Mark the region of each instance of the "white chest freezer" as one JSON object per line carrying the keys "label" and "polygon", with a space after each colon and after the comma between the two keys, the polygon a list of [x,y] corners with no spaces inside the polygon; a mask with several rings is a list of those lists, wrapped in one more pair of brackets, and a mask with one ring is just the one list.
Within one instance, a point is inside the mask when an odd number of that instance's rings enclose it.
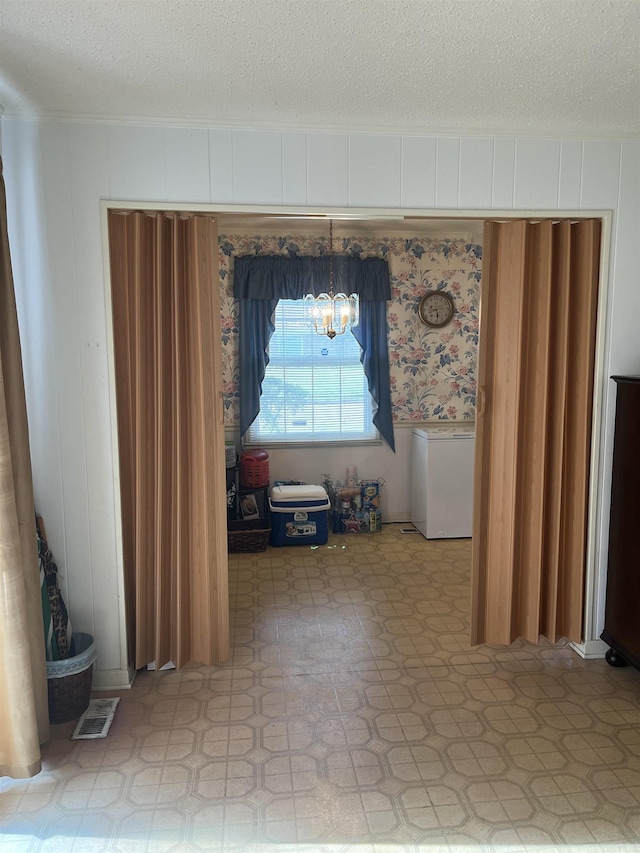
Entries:
{"label": "white chest freezer", "polygon": [[442,428],[424,429],[414,428],[412,436],[411,480],[411,522],[427,539],[446,538],[466,538],[472,536],[473,490],[473,479],[475,440],[473,428]]}

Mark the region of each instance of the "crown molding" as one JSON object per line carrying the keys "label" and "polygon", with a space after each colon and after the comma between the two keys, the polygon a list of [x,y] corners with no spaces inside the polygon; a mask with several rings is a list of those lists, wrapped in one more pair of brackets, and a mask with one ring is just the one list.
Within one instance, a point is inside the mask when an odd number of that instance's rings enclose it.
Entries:
{"label": "crown molding", "polygon": [[303,123],[246,121],[201,117],[152,116],[113,115],[46,111],[24,111],[9,108],[4,110],[4,119],[20,121],[57,121],[61,122],[162,127],[181,127],[238,131],[261,131],[301,133],[325,133],[349,135],[371,135],[476,138],[520,138],[582,140],[605,140],[640,141],[640,130],[624,131],[599,128],[569,128],[482,127],[434,125],[410,126],[354,125],[347,126],[336,124],[307,122]]}

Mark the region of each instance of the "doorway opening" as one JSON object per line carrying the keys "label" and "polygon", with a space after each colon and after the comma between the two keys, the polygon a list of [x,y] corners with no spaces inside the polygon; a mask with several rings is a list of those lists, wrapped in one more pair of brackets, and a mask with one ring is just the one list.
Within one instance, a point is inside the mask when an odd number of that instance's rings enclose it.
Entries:
{"label": "doorway opening", "polygon": [[[463,220],[458,217],[444,218],[419,215],[398,218],[394,213],[386,217],[368,215],[364,212],[345,216],[342,227],[351,231],[354,239],[358,237],[363,240],[366,232],[385,230],[391,235],[399,235],[402,230],[416,232],[447,228],[455,235],[460,235],[464,228],[480,230],[485,217]],[[326,212],[321,215],[268,213],[258,215],[247,213],[239,216],[236,212],[211,211],[211,215],[217,220],[219,234],[241,229],[244,233],[255,228],[259,231],[268,224],[270,231],[276,226],[281,238],[283,230],[290,231],[293,225],[300,226],[304,223],[306,228],[325,233],[328,215],[337,223],[340,219],[340,213]],[[593,471],[594,455],[598,437],[596,428],[591,450],[591,467]],[[293,464],[297,464],[296,455],[300,458],[300,450],[289,453]],[[594,510],[592,477],[589,509]],[[220,245],[221,255],[227,258],[228,247]],[[226,421],[224,430],[233,432],[233,424]],[[589,535],[590,548],[593,549],[593,529]],[[593,589],[593,581],[587,577],[586,586],[588,592],[589,584]],[[461,235],[460,239],[467,239],[472,245],[475,240]],[[594,393],[598,398],[599,390],[596,382]],[[223,378],[221,388],[224,394],[225,383]],[[421,235],[407,239],[419,240]],[[257,232],[255,239],[264,237]],[[440,234],[443,240],[451,239],[442,236],[442,229]],[[584,636],[588,636],[586,624]],[[347,449],[348,458],[353,458]],[[336,464],[340,464],[338,456]],[[593,525],[593,517],[589,523]],[[407,430],[408,436],[412,430]],[[482,245],[481,241],[475,245]],[[222,366],[224,370],[224,357]]]}

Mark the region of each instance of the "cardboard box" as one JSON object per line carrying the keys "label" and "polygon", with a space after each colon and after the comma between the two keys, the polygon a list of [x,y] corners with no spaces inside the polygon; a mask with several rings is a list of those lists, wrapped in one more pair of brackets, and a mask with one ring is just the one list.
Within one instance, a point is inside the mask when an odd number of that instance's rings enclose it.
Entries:
{"label": "cardboard box", "polygon": [[380,482],[377,480],[363,480],[361,484],[361,490],[362,506],[363,510],[372,509],[376,510],[380,508]]}

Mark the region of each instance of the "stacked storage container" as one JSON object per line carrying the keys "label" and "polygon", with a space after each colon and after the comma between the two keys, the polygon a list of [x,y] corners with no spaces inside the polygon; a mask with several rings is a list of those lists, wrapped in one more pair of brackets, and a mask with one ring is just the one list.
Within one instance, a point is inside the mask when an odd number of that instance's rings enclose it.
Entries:
{"label": "stacked storage container", "polygon": [[348,533],[377,533],[381,531],[380,487],[383,481],[379,479],[361,480],[357,486],[353,487],[336,484],[332,491],[332,532],[341,534]]}

